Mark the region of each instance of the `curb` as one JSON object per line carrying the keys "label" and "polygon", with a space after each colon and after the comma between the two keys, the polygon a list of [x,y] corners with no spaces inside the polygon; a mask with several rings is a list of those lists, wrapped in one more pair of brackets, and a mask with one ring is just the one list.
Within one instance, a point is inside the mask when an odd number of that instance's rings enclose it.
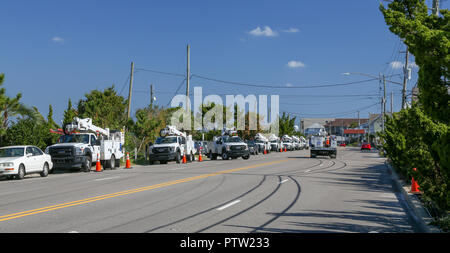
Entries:
{"label": "curb", "polygon": [[388,169],[388,172],[391,176],[394,188],[401,193],[401,197],[407,205],[409,219],[415,223],[413,224],[417,229],[419,233],[443,233],[437,226],[429,225],[433,219],[427,210],[422,204],[416,195],[408,192],[408,186],[403,180],[399,179],[397,174],[389,163],[385,160],[385,164]]}

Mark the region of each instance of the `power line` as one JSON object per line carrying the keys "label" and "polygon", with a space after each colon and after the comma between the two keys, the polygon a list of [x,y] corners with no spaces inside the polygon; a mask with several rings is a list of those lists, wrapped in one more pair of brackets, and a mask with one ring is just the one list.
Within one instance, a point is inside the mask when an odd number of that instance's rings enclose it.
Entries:
{"label": "power line", "polygon": [[[184,83],[187,79],[186,77],[179,85],[179,86],[175,92],[172,96],[172,100],[173,98],[174,97],[175,97],[180,89],[183,85]],[[171,101],[170,99],[166,106],[167,107],[168,107]]]}
{"label": "power line", "polygon": [[213,78],[206,77],[194,74],[193,73],[192,77],[196,77],[198,78],[216,82],[234,85],[245,86],[263,88],[269,88],[290,89],[312,88],[330,87],[341,86],[349,85],[363,83],[378,80],[377,78],[369,79],[358,81],[343,83],[339,83],[323,85],[317,85],[295,86],[277,86],[273,85],[255,84],[246,83],[230,81],[221,80]]}
{"label": "power line", "polygon": [[142,71],[155,73],[159,74],[175,76],[182,77],[186,77],[185,75],[177,73],[165,72],[151,69],[141,68],[134,68],[138,71]]}
{"label": "power line", "polygon": [[300,116],[322,116],[343,115],[351,114],[356,112],[368,109],[374,106],[379,105],[379,102],[378,102],[371,105],[357,109],[350,111],[334,113],[312,114],[303,113],[299,113],[287,112],[286,110],[286,113],[288,113]]}

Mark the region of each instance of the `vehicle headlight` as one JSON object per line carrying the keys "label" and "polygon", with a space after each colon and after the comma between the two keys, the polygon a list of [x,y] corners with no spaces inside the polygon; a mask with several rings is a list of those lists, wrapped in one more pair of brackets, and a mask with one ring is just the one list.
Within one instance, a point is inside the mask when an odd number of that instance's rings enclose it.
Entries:
{"label": "vehicle headlight", "polygon": [[76,147],[75,150],[75,155],[79,156],[83,155],[83,152],[84,150],[80,148]]}
{"label": "vehicle headlight", "polygon": [[226,150],[229,151],[230,151],[230,146],[226,146]]}
{"label": "vehicle headlight", "polygon": [[246,144],[245,146],[245,150],[248,150],[249,148]]}
{"label": "vehicle headlight", "polygon": [[14,163],[12,162],[7,162],[3,163],[0,163],[0,166],[3,167],[13,167],[14,165]]}

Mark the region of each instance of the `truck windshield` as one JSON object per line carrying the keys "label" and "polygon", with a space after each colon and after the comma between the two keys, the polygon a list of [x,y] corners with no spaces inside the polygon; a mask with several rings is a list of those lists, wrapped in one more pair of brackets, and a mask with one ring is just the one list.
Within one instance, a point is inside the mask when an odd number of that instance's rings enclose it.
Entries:
{"label": "truck windshield", "polygon": [[19,157],[24,156],[24,148],[4,148],[0,149],[0,157],[4,158],[5,157]]}
{"label": "truck windshield", "polygon": [[230,137],[224,138],[224,142],[241,142],[241,141],[240,137],[236,136],[232,136],[234,137]]}
{"label": "truck windshield", "polygon": [[176,143],[177,141],[177,137],[165,137],[163,138],[162,137],[158,138],[155,142],[155,144],[165,144]]}
{"label": "truck windshield", "polygon": [[73,135],[63,135],[59,138],[58,142],[61,143],[84,143],[89,144],[89,135],[87,134],[75,134]]}
{"label": "truck windshield", "polygon": [[277,143],[277,140],[271,140],[273,141],[269,141],[272,143]]}

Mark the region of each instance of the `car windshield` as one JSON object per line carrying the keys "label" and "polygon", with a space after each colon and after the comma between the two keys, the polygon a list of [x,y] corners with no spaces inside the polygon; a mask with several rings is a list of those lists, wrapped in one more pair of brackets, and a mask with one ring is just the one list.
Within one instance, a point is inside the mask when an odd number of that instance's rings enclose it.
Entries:
{"label": "car windshield", "polygon": [[269,141],[272,143],[277,143],[277,140],[271,140],[273,141]]}
{"label": "car windshield", "polygon": [[232,136],[234,137],[230,137],[224,138],[224,142],[230,142],[228,143],[233,142],[241,142],[241,141],[240,137],[236,136]]}
{"label": "car windshield", "polygon": [[253,141],[249,141],[246,143],[250,146],[254,146],[255,144],[255,142]]}
{"label": "car windshield", "polygon": [[261,140],[257,140],[254,142],[259,143],[265,143]]}
{"label": "car windshield", "polygon": [[63,135],[59,138],[58,142],[61,143],[84,143],[89,144],[89,135],[87,134],[75,134],[73,135]]}
{"label": "car windshield", "polygon": [[177,137],[160,137],[154,142],[157,144],[165,144],[176,143],[177,141]]}
{"label": "car windshield", "polygon": [[4,148],[0,149],[0,157],[19,157],[24,156],[24,148]]}

